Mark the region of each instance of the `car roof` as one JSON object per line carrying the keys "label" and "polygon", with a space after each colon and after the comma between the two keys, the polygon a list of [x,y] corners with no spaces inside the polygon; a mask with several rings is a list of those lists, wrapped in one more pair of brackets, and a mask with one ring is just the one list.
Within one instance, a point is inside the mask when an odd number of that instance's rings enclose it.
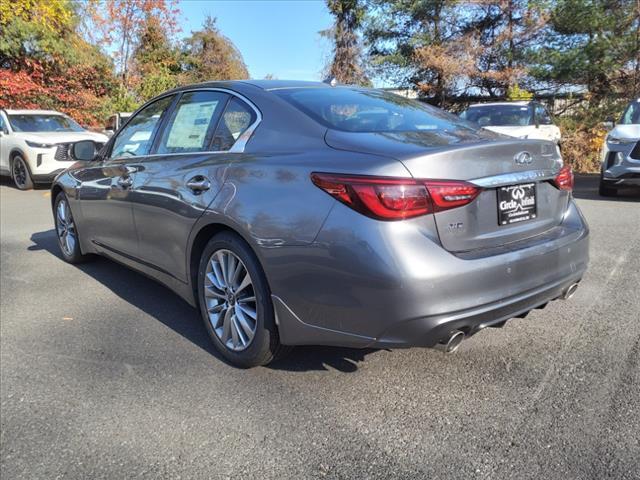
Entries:
{"label": "car roof", "polygon": [[482,103],[470,104],[469,108],[489,106],[501,106],[506,105],[527,106],[531,104],[536,102],[532,101],[505,101],[503,102],[498,102]]}
{"label": "car roof", "polygon": [[59,115],[64,116],[64,114],[60,112],[51,110],[24,109],[5,109],[4,111],[9,115],[13,114],[18,115],[27,115],[31,114],[36,115]]}
{"label": "car roof", "polygon": [[248,87],[256,87],[266,91],[294,88],[334,88],[327,84],[322,82],[314,81],[282,80],[231,80],[227,81],[211,81],[181,86],[164,93],[166,94],[179,92],[187,90],[203,88],[225,88],[233,90],[236,89],[240,91],[244,90]]}

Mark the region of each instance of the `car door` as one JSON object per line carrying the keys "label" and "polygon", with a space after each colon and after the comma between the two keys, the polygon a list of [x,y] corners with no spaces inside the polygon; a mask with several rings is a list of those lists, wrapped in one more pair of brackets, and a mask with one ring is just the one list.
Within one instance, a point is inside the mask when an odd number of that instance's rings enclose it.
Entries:
{"label": "car door", "polygon": [[[197,90],[183,93],[156,142],[154,154],[145,159],[135,176],[133,190],[133,210],[139,238],[141,258],[158,269],[182,281],[187,282],[186,257],[188,239],[193,226],[221,189],[226,169],[234,156],[230,151],[240,130],[244,130],[256,120],[257,114],[252,108],[231,94],[217,90]],[[227,126],[230,116],[234,116],[235,137]]]}
{"label": "car door", "polygon": [[82,218],[82,233],[99,248],[127,257],[138,258],[138,240],[133,215],[131,200],[131,188],[141,161],[149,155],[154,140],[164,117],[168,112],[176,96],[172,95],[157,100],[141,109],[132,120],[106,147],[106,158],[91,163],[73,174],[81,181],[79,192]]}

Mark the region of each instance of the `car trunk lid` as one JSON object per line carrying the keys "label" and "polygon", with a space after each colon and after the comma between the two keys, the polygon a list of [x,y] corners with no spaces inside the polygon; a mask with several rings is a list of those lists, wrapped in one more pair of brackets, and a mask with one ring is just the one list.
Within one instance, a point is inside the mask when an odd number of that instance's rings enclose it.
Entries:
{"label": "car trunk lid", "polygon": [[[569,193],[556,187],[552,182],[562,166],[562,161],[555,143],[537,140],[512,139],[497,135],[489,138],[484,134],[458,136],[440,132],[374,133],[353,133],[329,131],[325,139],[330,146],[345,150],[388,155],[400,160],[415,179],[462,180],[484,188],[477,198],[468,205],[434,213],[440,239],[444,248],[454,253],[492,247],[518,241],[541,234],[559,224],[566,209]],[[535,197],[535,209],[524,205]],[[510,211],[514,216],[507,218]],[[498,213],[502,206],[503,214]]]}

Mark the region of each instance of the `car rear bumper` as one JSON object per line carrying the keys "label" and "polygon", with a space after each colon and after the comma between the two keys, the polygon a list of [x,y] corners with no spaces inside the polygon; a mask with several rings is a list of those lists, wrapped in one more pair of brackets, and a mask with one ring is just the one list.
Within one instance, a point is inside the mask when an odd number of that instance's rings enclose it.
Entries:
{"label": "car rear bumper", "polygon": [[410,222],[391,223],[362,221],[340,205],[331,214],[313,246],[300,248],[290,254],[296,260],[283,264],[275,249],[266,253],[266,269],[274,296],[274,302],[282,342],[290,345],[321,344],[354,347],[390,347],[433,346],[455,329],[472,334],[483,328],[523,314],[561,296],[570,285],[579,282],[587,268],[589,243],[588,226],[572,200],[558,234],[517,246],[507,245],[500,251],[495,249],[479,255],[462,258],[444,250],[433,237],[428,224],[418,228]]}

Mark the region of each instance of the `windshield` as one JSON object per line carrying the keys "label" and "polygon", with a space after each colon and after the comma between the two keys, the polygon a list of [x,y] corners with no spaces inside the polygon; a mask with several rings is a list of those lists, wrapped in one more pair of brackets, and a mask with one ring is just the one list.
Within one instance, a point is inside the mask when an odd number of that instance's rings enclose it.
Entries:
{"label": "windshield", "polygon": [[619,123],[627,125],[630,124],[640,124],[640,101],[636,101],[629,104]]}
{"label": "windshield", "polygon": [[81,132],[85,130],[70,118],[62,115],[48,114],[12,114],[8,116],[9,122],[14,131],[19,132],[61,132],[65,131],[69,132]]}
{"label": "windshield", "polygon": [[418,131],[453,131],[463,129],[474,132],[475,128],[453,115],[423,103],[378,90],[343,88],[313,88],[276,90],[275,93],[314,119],[329,128],[350,132],[385,132]]}
{"label": "windshield", "polygon": [[533,107],[524,105],[489,105],[485,106],[478,106],[472,107],[465,111],[460,116],[464,119],[473,122],[481,126],[527,126],[533,124]]}

